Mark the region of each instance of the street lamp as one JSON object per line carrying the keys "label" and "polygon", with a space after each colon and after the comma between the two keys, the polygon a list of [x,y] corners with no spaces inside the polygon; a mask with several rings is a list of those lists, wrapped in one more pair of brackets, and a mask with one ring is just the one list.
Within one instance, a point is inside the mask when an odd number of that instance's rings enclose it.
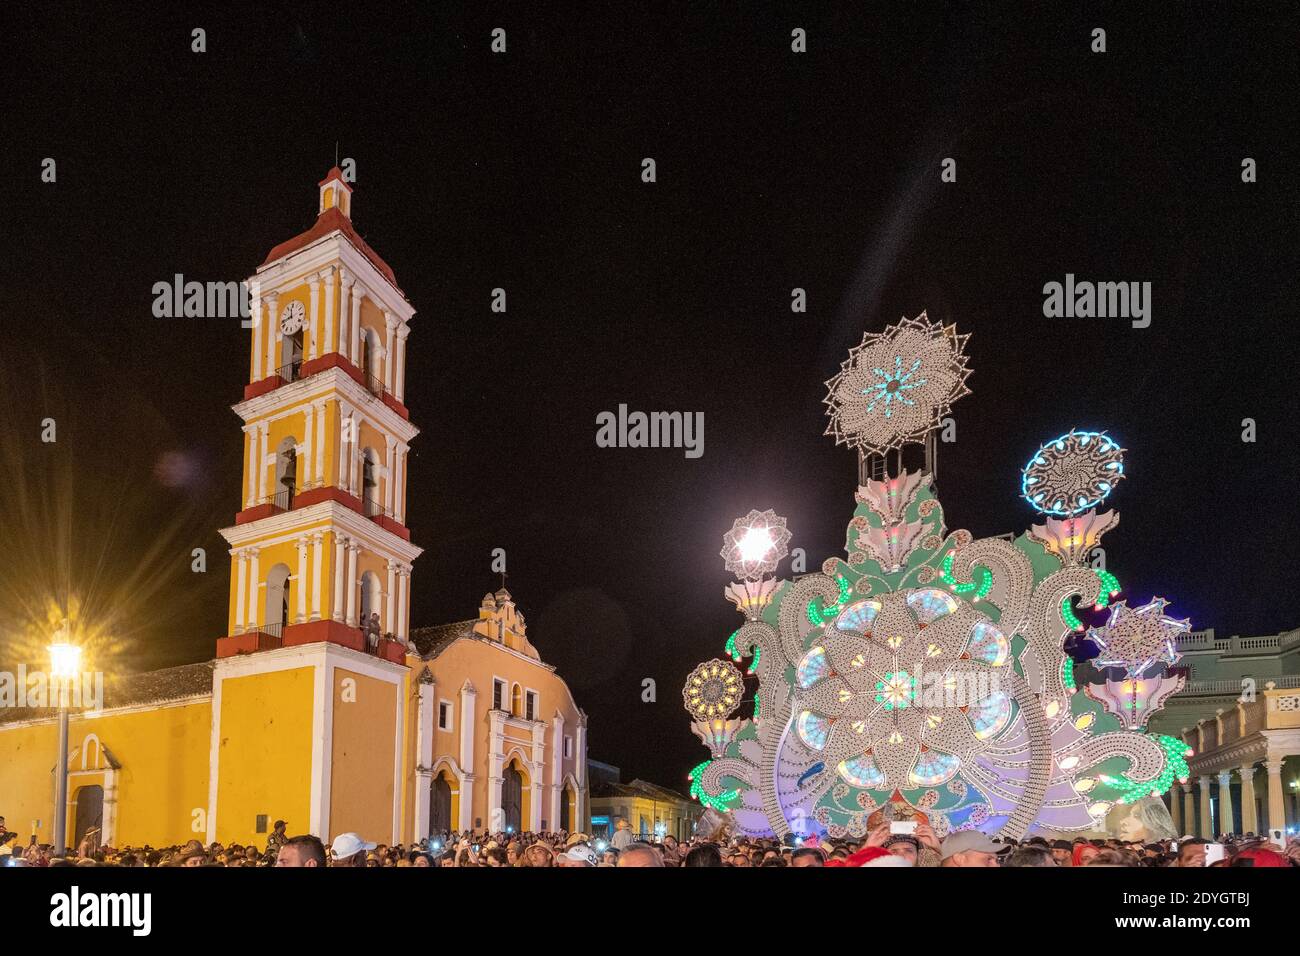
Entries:
{"label": "street lamp", "polygon": [[59,719],[59,747],[57,763],[54,829],[54,851],[56,856],[66,856],[66,830],[68,769],[67,765],[69,726],[67,691],[69,681],[79,673],[81,648],[74,644],[61,642],[49,645],[50,663],[50,675],[54,685],[51,689],[58,695]]}

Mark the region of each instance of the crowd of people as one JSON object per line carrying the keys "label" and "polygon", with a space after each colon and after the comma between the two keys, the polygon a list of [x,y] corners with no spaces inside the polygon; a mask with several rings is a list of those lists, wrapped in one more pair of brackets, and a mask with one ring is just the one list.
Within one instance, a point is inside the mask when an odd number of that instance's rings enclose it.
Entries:
{"label": "crowd of people", "polygon": [[1035,836],[1021,841],[1003,840],[972,830],[951,833],[941,840],[927,822],[918,822],[908,833],[883,822],[861,840],[726,838],[679,840],[670,835],[652,842],[636,838],[623,820],[610,839],[569,832],[531,833],[453,832],[408,845],[368,842],[354,832],[337,835],[328,846],[313,835],[288,836],[286,821],[277,821],[264,846],[199,842],[161,848],[96,846],[90,839],[60,855],[50,845],[33,842],[24,847],[0,819],[0,859],[13,866],[205,867],[785,867],[1205,867],[1300,867],[1300,839],[1291,838],[1283,849],[1253,834],[1224,836],[1217,843],[1194,837],[1150,843],[1078,838],[1052,840]]}

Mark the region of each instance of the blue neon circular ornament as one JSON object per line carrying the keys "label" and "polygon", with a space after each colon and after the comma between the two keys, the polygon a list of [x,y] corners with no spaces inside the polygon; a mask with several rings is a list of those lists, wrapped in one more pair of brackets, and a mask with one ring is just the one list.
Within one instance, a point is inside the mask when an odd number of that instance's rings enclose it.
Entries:
{"label": "blue neon circular ornament", "polygon": [[1022,495],[1038,512],[1059,517],[1075,516],[1099,506],[1124,476],[1123,463],[1124,450],[1103,432],[1072,430],[1044,444],[1030,459],[1022,471]]}

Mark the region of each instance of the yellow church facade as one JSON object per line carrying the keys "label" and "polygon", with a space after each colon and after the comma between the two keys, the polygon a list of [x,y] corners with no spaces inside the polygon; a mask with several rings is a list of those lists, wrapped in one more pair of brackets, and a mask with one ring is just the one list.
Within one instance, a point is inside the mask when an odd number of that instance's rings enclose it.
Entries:
{"label": "yellow church facade", "polygon": [[[274,249],[249,282],[252,310],[249,382],[235,407],[244,432],[244,470],[235,522],[222,531],[231,554],[229,617],[214,660],[109,681],[102,708],[70,719],[68,835],[73,844],[95,829],[102,844],[162,846],[189,840],[262,843],[276,818],[326,839],[349,830],[380,842],[408,842],[451,830],[582,830],[589,819],[585,719],[564,682],[528,640],[524,618],[505,589],[485,596],[475,619],[412,631],[409,622],[411,567],[420,554],[406,527],[407,451],[417,434],[404,403],[406,345],[414,312],[389,268],[352,228],[352,188],[336,168],[318,186],[318,220],[311,229]],[[0,808],[10,829],[51,840],[58,717],[47,710],[0,714]]]}

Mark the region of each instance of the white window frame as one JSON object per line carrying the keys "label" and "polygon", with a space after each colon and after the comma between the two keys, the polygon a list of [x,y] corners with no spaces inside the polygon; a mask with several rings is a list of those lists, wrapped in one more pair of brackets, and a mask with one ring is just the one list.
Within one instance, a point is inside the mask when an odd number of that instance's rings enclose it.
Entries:
{"label": "white window frame", "polygon": [[[510,681],[504,678],[494,675],[493,680],[494,710],[500,710],[506,713],[510,713]],[[502,687],[501,702],[501,707],[495,706],[495,699],[496,695],[495,690],[498,684]]]}
{"label": "white window frame", "polygon": [[[439,700],[438,721],[438,730],[446,732],[454,732],[455,715],[454,706],[454,702],[448,699],[443,698]],[[442,719],[442,708],[446,706],[447,721],[446,726],[443,726]]]}
{"label": "white window frame", "polygon": [[566,735],[563,739],[563,759],[572,759],[573,755],[573,736]]}
{"label": "white window frame", "polygon": [[[540,712],[540,694],[534,689],[524,686],[523,718],[527,720],[538,721]],[[532,714],[531,719],[528,715],[529,711],[528,702],[531,695],[533,703]]]}

